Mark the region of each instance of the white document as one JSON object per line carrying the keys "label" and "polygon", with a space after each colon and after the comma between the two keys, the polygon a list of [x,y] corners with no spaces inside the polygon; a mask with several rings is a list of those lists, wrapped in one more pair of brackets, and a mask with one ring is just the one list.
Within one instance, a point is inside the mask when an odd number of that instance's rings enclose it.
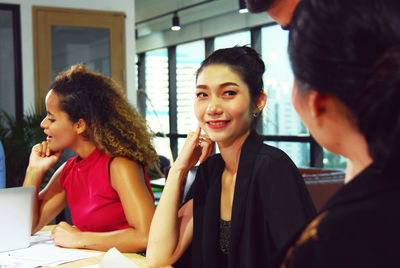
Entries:
{"label": "white document", "polygon": [[98,268],[111,268],[115,267],[122,268],[139,268],[139,266],[138,266],[126,257],[121,254],[116,248],[111,248],[111,249],[107,251],[102,260],[98,266]]}
{"label": "white document", "polygon": [[52,240],[47,241],[42,237],[44,241],[31,243],[31,246],[27,248],[11,251],[0,253],[0,267],[13,268],[31,268],[41,266],[53,266],[68,262],[74,261],[92,257],[102,254],[98,252],[90,252],[79,250],[73,249],[69,249],[61,248],[53,244]]}

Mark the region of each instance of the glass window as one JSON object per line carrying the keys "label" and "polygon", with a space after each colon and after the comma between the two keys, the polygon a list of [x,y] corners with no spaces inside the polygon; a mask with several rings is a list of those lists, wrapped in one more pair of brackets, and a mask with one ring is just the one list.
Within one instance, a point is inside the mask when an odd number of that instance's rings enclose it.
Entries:
{"label": "glass window", "polygon": [[[293,80],[293,76],[287,52],[288,36],[288,31],[283,31],[279,25],[275,25],[262,28],[261,32],[262,46],[262,57],[266,67],[266,71],[264,75],[264,89],[267,94],[267,103],[262,115],[263,123],[263,135],[309,135],[308,130],[306,129],[295,111],[291,102],[291,95]],[[286,152],[298,166],[309,166],[310,162],[310,146],[308,143],[288,142],[276,142],[271,144]]]}
{"label": "glass window", "polygon": [[[149,127],[154,133],[160,133],[165,134],[169,133],[169,91],[168,68],[168,53],[167,49],[161,49],[148,52],[145,55],[145,72],[146,94],[146,120]],[[158,154],[170,158],[170,142],[168,137],[157,137],[153,139],[153,144]]]}
{"label": "glass window", "polygon": [[288,36],[288,31],[283,31],[279,25],[276,25],[262,28],[261,32],[262,40],[262,57],[266,66],[266,71],[264,75],[264,88],[268,97],[266,107],[263,112],[263,135],[308,135],[308,132],[295,111],[291,102],[291,95],[293,80],[293,74],[291,69],[287,52]]}
{"label": "glass window", "polygon": [[13,15],[12,10],[0,10],[0,105],[1,109],[5,111],[9,115],[14,119],[16,115],[16,104],[15,97],[16,91],[15,87],[14,58]]}
{"label": "glass window", "polygon": [[51,26],[52,74],[52,80],[56,77],[59,72],[67,70],[72,65],[79,63],[83,63],[88,66],[89,70],[101,73],[106,76],[110,76],[110,37],[109,29],[103,28],[76,27],[72,26]]}
{"label": "glass window", "polygon": [[281,142],[269,141],[265,141],[264,143],[280,149],[286,153],[298,167],[309,167],[310,165],[310,143],[298,142]]}
{"label": "glass window", "polygon": [[215,38],[214,45],[215,50],[223,48],[225,48],[237,46],[243,46],[245,45],[250,46],[251,44],[251,40],[250,31],[242,31],[244,32],[239,32],[221,36]]}
{"label": "glass window", "polygon": [[166,48],[145,53],[145,64],[146,62],[145,70],[146,96],[147,94],[146,103],[146,119],[151,130],[156,133],[169,133],[169,91],[168,68],[168,52]]}
{"label": "glass window", "polygon": [[328,168],[341,169],[345,170],[347,165],[347,158],[344,157],[340,155],[335,154],[330,152],[324,148],[324,155],[323,162],[324,168]]}
{"label": "glass window", "polygon": [[170,140],[169,138],[165,136],[166,137],[154,137],[152,141],[154,147],[157,152],[158,155],[161,155],[169,159],[171,162],[172,164],[172,158],[173,160],[172,153],[170,147]]}
{"label": "glass window", "polygon": [[[193,42],[177,46],[176,52],[177,70],[177,130],[179,134],[185,134],[196,129],[197,125],[197,120],[194,114],[193,106],[195,93],[195,76],[197,71],[205,57],[205,42],[202,40]],[[180,138],[178,141],[180,145]],[[180,148],[179,144],[177,148]]]}

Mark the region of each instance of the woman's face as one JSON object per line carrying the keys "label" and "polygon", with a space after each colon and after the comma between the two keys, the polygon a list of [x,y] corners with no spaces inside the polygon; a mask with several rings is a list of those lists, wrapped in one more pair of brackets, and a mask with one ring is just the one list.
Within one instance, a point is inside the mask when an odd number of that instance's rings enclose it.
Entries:
{"label": "woman's face", "polygon": [[47,115],[41,123],[41,127],[44,128],[44,132],[47,136],[47,141],[52,151],[56,151],[68,148],[71,148],[77,137],[79,136],[76,131],[75,124],[71,121],[70,121],[67,113],[59,109],[59,96],[52,90],[50,90],[47,95],[45,100]]}
{"label": "woman's face", "polygon": [[294,81],[292,92],[292,102],[295,109],[298,114],[305,125],[308,127],[306,113],[304,98],[299,90],[298,85],[296,79]]}
{"label": "woman's face", "polygon": [[251,101],[248,87],[238,74],[226,65],[210,65],[204,68],[198,75],[196,89],[196,96],[194,106],[195,114],[201,127],[213,141],[225,143],[232,143],[238,138],[243,136],[249,133],[250,128],[252,121]]}

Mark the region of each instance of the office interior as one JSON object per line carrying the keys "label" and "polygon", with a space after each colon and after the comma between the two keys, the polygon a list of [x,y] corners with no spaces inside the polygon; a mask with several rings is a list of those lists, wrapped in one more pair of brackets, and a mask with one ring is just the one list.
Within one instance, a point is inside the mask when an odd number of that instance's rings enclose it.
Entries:
{"label": "office interior", "polygon": [[[286,152],[301,170],[309,185],[320,186],[321,173],[325,174],[326,184],[339,185],[343,182],[346,159],[326,151],[315,142],[296,114],[291,103],[291,92],[293,76],[287,54],[288,33],[273,21],[266,13],[252,14],[241,11],[242,0],[95,0],[85,1],[73,0],[65,1],[43,0],[0,0],[0,108],[17,121],[23,119],[25,115],[35,113],[42,104],[50,82],[57,73],[78,62],[85,62],[90,69],[104,73],[120,82],[130,103],[135,106],[147,121],[150,129],[155,135],[153,141],[158,154],[172,162],[182,147],[187,133],[195,129],[196,123],[192,107],[195,85],[195,73],[202,60],[216,49],[238,45],[252,46],[259,52],[265,62],[264,89],[268,96],[267,104],[257,128],[266,143],[279,148]],[[332,187],[327,190],[318,190],[325,200],[332,191]],[[181,26],[173,30],[171,26]]]}

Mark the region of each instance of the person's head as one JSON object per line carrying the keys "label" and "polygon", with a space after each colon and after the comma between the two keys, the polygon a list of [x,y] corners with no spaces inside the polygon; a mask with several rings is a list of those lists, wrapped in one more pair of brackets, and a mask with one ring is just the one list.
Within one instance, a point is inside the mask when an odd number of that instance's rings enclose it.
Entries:
{"label": "person's head", "polygon": [[258,116],[264,107],[266,102],[266,95],[263,90],[263,74],[266,67],[256,51],[248,47],[244,46],[217,50],[204,60],[197,72],[196,79],[196,98],[194,107],[196,116],[202,128],[206,131],[210,138],[216,141],[227,133],[233,137],[239,136],[255,128]]}
{"label": "person's head", "polygon": [[[399,159],[400,145],[400,30],[400,3],[396,0],[331,0],[327,1],[315,0],[301,0],[293,16],[289,41],[289,52],[296,83],[293,92],[293,101],[304,99],[313,92],[315,96],[335,98],[343,105],[342,115],[365,139],[368,145],[369,155],[383,166],[395,159]],[[318,127],[314,127],[314,137],[318,136]],[[322,138],[315,138],[323,145]],[[316,114],[325,111],[316,110]]]}
{"label": "person's head", "polygon": [[60,73],[51,84],[49,92],[46,97],[46,107],[48,114],[41,124],[50,139],[51,150],[65,149],[74,144],[74,139],[79,138],[92,142],[101,150],[110,155],[127,157],[140,163],[145,166],[152,166],[158,162],[158,157],[150,142],[150,135],[147,130],[146,123],[131,105],[126,101],[118,84],[111,79],[100,74],[88,71],[87,67],[83,64],[73,65],[69,71]]}
{"label": "person's head", "polygon": [[254,13],[267,12],[271,18],[283,27],[287,29],[290,24],[291,18],[294,11],[297,5],[300,0],[246,0],[246,5],[249,11]]}

